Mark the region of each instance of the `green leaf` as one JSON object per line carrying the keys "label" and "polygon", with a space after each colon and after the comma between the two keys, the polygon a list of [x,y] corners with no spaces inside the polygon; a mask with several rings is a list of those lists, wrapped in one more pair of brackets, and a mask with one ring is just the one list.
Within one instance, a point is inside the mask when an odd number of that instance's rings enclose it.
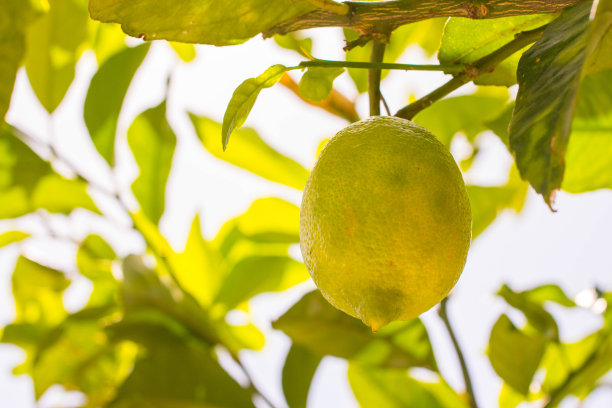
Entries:
{"label": "green leaf", "polygon": [[414,122],[428,129],[446,146],[450,146],[453,136],[459,132],[464,133],[468,139],[473,140],[476,135],[488,129],[485,123],[498,117],[505,107],[508,99],[507,92],[500,92],[492,95],[481,94],[466,95],[448,98],[439,101],[421,112],[415,116]]}
{"label": "green leaf", "polygon": [[559,340],[559,332],[557,324],[551,314],[544,309],[543,304],[536,294],[536,296],[530,295],[529,292],[514,292],[511,288],[504,284],[500,289],[497,294],[505,300],[510,305],[523,313],[531,326],[540,332],[545,338],[557,341]]}
{"label": "green leaf", "polygon": [[[502,47],[514,39],[515,35],[523,31],[531,30],[548,23],[552,18],[548,15],[528,15],[526,16],[517,16],[493,19],[477,20],[462,18],[450,18],[445,26],[438,57],[441,64],[467,64],[475,61]],[[481,85],[497,85],[510,86],[516,83],[516,72],[520,56],[523,51],[519,51],[498,65],[493,72],[478,77],[474,82]]]}
{"label": "green leaf", "polygon": [[92,140],[96,148],[103,158],[113,167],[114,161],[114,152],[116,128],[123,101],[133,77],[147,54],[150,44],[143,44],[133,48],[126,48],[104,61],[92,79],[84,105],[84,118]]}
{"label": "green leaf", "polygon": [[50,212],[66,214],[79,207],[95,212],[99,212],[96,206],[86,192],[86,185],[83,181],[66,179],[55,173],[49,163],[45,162],[19,138],[26,136],[15,128],[5,125],[0,130],[0,203],[0,218],[12,218],[22,216],[38,209],[44,209]]}
{"label": "green leaf", "polygon": [[536,287],[532,289],[521,292],[521,296],[522,296],[529,301],[542,305],[546,302],[553,302],[566,307],[572,307],[576,306],[575,302],[568,298],[564,291],[559,286],[552,284],[547,284]]}
{"label": "green leaf", "polygon": [[193,61],[196,57],[196,50],[194,45],[192,44],[179,43],[175,42],[170,42],[169,44],[179,57],[182,61],[188,63]]}
{"label": "green leaf", "polygon": [[55,174],[51,174],[42,178],[38,183],[32,194],[31,201],[32,208],[41,208],[53,213],[57,213],[68,214],[76,208],[82,208],[96,213],[100,213],[97,207],[90,197],[87,192],[87,184],[79,180],[69,180]]}
{"label": "green leaf", "polygon": [[406,322],[396,322],[384,327],[375,334],[361,322],[332,307],[317,290],[307,294],[273,324],[274,328],[281,330],[291,338],[294,344],[304,347],[318,355],[330,355],[355,361],[368,365],[374,366],[407,368],[415,366],[436,369],[436,363],[426,329],[420,320],[416,319]]}
{"label": "green leaf", "polygon": [[540,334],[529,335],[516,328],[506,315],[502,314],[492,328],[489,343],[488,355],[492,366],[496,373],[512,388],[523,395],[527,395],[534,375],[542,359],[548,340]]}
{"label": "green leaf", "polygon": [[27,27],[35,18],[39,14],[43,11],[40,1],[36,0],[4,0],[0,6],[0,55],[2,55],[2,63],[0,63],[0,123],[2,123],[9,106],[15,80],[18,69],[25,52],[25,31]]}
{"label": "green leaf", "polygon": [[176,276],[182,287],[192,295],[204,307],[209,307],[212,303],[227,273],[226,267],[218,255],[211,246],[202,236],[199,216],[196,216],[193,221],[191,227],[184,251],[169,258],[176,272]]}
{"label": "green leaf", "polygon": [[127,48],[126,41],[126,36],[118,25],[110,24],[97,24],[97,28],[92,43],[92,48],[96,55],[98,66],[100,66],[110,57],[116,54],[121,50]]}
{"label": "green leaf", "polygon": [[154,271],[146,267],[140,258],[132,255],[126,258],[123,264],[124,281],[121,295],[126,315],[136,315],[153,311],[163,315],[175,324],[179,324],[195,337],[210,344],[215,344],[218,340],[209,317],[192,296],[179,288],[167,277],[161,277]]}
{"label": "green leaf", "polygon": [[589,395],[601,382],[601,378],[612,369],[612,336],[608,328],[604,328],[587,336],[575,343],[556,345],[546,354],[543,365],[546,370],[546,376],[542,385],[543,391],[550,394],[555,393],[557,397],[555,406],[569,395],[574,395],[582,399]]}
{"label": "green leaf", "polygon": [[214,156],[274,182],[280,183],[300,190],[304,188],[309,173],[302,165],[278,152],[271,147],[252,129],[246,128],[236,131],[236,136],[232,148],[224,152],[218,142],[218,136],[222,126],[213,120],[191,114],[191,119],[197,134],[206,150]]}
{"label": "green leaf", "polygon": [[521,57],[518,70],[519,90],[512,120],[510,124],[510,146],[515,155],[517,165],[522,177],[530,183],[538,193],[542,194],[547,204],[551,205],[554,191],[561,187],[565,165],[564,157],[569,137],[575,101],[586,51],[590,6],[590,2],[581,2],[567,9],[547,27],[539,41]]}
{"label": "green leaf", "polygon": [[0,248],[4,247],[23,240],[31,236],[31,234],[25,232],[19,231],[9,231],[4,233],[0,234]]}
{"label": "green leaf", "polygon": [[602,188],[612,188],[612,174],[609,170],[612,159],[612,69],[595,75],[584,78],[580,87],[577,105],[572,126],[572,131],[565,158],[566,162],[566,170],[562,186],[564,190],[574,193],[590,191]]}
{"label": "green leaf", "polygon": [[12,290],[16,307],[16,317],[15,322],[24,323],[43,324],[48,326],[58,323],[65,315],[62,299],[62,293],[68,287],[69,282],[62,272],[39,264],[20,255],[16,263],[12,278]]}
{"label": "green leaf", "polygon": [[223,150],[225,150],[232,132],[238,130],[245,122],[258,96],[262,89],[271,87],[278,82],[287,69],[285,66],[278,64],[268,68],[265,72],[255,78],[248,79],[241,84],[234,92],[226,110],[223,120],[222,133],[222,144]]}
{"label": "green leaf", "polygon": [[87,39],[88,15],[85,4],[78,0],[49,0],[50,11],[30,26],[27,32],[27,49],[25,65],[30,83],[41,104],[50,114],[54,111],[62,100],[74,78],[75,72],[75,66],[84,48],[84,43]]}
{"label": "green leaf", "polygon": [[299,207],[287,201],[274,197],[256,199],[250,206],[247,211],[235,219],[236,225],[242,235],[247,238],[254,241],[261,242],[299,243]]}
{"label": "green leaf", "polygon": [[317,102],[322,101],[329,97],[332,89],[334,79],[344,72],[344,68],[320,68],[315,67],[311,68],[308,68],[306,72],[302,77],[299,84],[299,89],[300,95],[309,100]]}
{"label": "green leaf", "polygon": [[132,183],[132,190],[144,213],[156,225],[162,217],[165,207],[165,195],[166,185],[172,165],[172,161],[176,144],[176,137],[166,118],[166,103],[162,102],[161,104],[144,112],[137,117],[129,128],[127,138],[129,146],[133,154],[140,171],[138,178]]}
{"label": "green leaf", "polygon": [[277,292],[285,290],[308,279],[309,275],[303,264],[292,259],[287,256],[251,256],[243,259],[236,264],[222,282],[222,285],[213,303],[223,305],[226,310],[232,309],[256,295],[265,292]]}
{"label": "green leaf", "polygon": [[295,32],[293,32],[283,35],[274,35],[273,38],[276,43],[281,47],[290,50],[294,51],[305,58],[311,59],[312,45],[312,39],[307,37],[303,37],[299,34]]}
{"label": "green leaf", "polygon": [[131,340],[143,345],[146,350],[137,360],[130,375],[119,388],[115,399],[109,404],[110,408],[146,407],[159,408],[234,407],[254,407],[249,392],[241,387],[226,373],[212,356],[212,352],[207,345],[178,336],[163,326],[149,323],[124,322],[112,327],[113,337],[117,340]]}
{"label": "green leaf", "polygon": [[172,41],[218,45],[229,45],[241,43],[281,22],[314,10],[316,7],[306,0],[232,0],[221,2],[210,0],[183,0],[178,4],[172,0],[153,1],[149,0],[90,0],[90,11],[92,18],[105,22],[120,23],[127,34],[147,40],[157,40],[166,39]]}
{"label": "green leaf", "polygon": [[88,302],[87,307],[103,307],[114,303],[119,289],[119,284],[113,276],[112,271],[113,262],[117,260],[117,255],[113,249],[103,238],[98,235],[89,235],[83,241],[77,251],[76,258],[76,263],[80,273],[92,281],[93,285],[93,289]]}
{"label": "green leaf", "polygon": [[585,60],[583,75],[592,75],[607,70],[612,69],[612,1],[608,0],[599,0],[596,13],[591,25],[589,36],[589,43],[587,59]]}
{"label": "green leaf", "polygon": [[105,406],[113,396],[117,388],[129,372],[130,366],[135,357],[133,347],[113,347],[109,344],[101,322],[109,317],[109,313],[97,313],[84,318],[75,314],[69,317],[40,343],[32,371],[35,395],[38,399],[51,385],[60,384],[67,389],[77,390],[87,394],[88,407]]}
{"label": "green leaf", "polygon": [[393,408],[418,408],[422,407],[435,408],[467,408],[467,404],[458,396],[452,388],[441,379],[436,382],[426,383],[410,377],[408,371],[395,369],[375,369],[354,364],[349,364],[348,375],[349,383],[360,406],[364,408],[374,408],[378,407]]}
{"label": "green leaf", "polygon": [[481,234],[497,217],[501,212],[507,209],[511,209],[518,213],[521,211],[526,197],[528,185],[520,180],[517,174],[515,177],[516,170],[513,169],[507,184],[503,186],[495,186],[489,187],[473,185],[466,186],[472,211],[472,238],[473,240]]}
{"label": "green leaf", "polygon": [[[429,56],[433,55],[438,48],[440,43],[440,39],[446,18],[437,18],[404,25],[394,30],[389,43],[386,47],[385,51],[384,62],[395,63],[408,47],[413,44],[417,44],[422,47],[426,54]],[[370,60],[372,46],[371,42],[363,46],[355,47],[346,52],[345,57],[346,61],[353,61],[362,62]],[[347,71],[355,84],[359,93],[367,92],[368,86],[368,70],[349,68]],[[358,32],[345,28],[344,33],[347,42],[355,40],[360,36]],[[389,72],[388,70],[382,70],[382,78],[384,79]]]}
{"label": "green leaf", "polygon": [[289,408],[306,408],[309,389],[314,375],[322,359],[321,356],[312,354],[308,349],[293,344],[288,353],[283,367],[282,376],[282,381],[283,391]]}

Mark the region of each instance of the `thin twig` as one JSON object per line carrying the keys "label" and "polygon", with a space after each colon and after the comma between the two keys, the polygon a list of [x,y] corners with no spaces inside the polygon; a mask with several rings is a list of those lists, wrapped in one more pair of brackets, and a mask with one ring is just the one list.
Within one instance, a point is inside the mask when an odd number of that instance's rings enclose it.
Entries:
{"label": "thin twig", "polygon": [[391,112],[388,104],[383,94],[382,93],[380,94],[381,100],[382,102],[384,107],[387,114],[387,115],[391,116]]}
{"label": "thin twig", "polygon": [[456,75],[446,83],[429,94],[399,110],[395,115],[396,116],[410,120],[419,112],[450,93],[481,75],[492,71],[503,61],[512,55],[540,38],[547,26],[547,24],[536,29],[522,32],[516,35],[515,39],[493,52],[477,60],[464,69],[464,71]]}
{"label": "thin twig", "polygon": [[[380,85],[382,72],[381,69],[375,68],[370,68],[368,72],[368,84],[369,104],[370,116],[376,116],[380,115],[380,106],[381,98]],[[377,41],[373,41],[372,44],[371,58],[370,60],[372,64],[382,63],[386,46],[386,44]]]}
{"label": "thin twig", "polygon": [[473,408],[478,408],[477,402],[475,396],[470,375],[464,355],[453,330],[449,318],[447,308],[447,304],[449,297],[447,297],[441,301],[440,306],[438,310],[438,314],[442,320],[452,341],[456,353],[460,364],[465,384],[466,392],[469,398],[469,405]]}
{"label": "thin twig", "polygon": [[352,61],[336,61],[319,59],[315,59],[311,61],[303,61],[299,63],[297,67],[292,67],[289,69],[295,69],[313,67],[345,68],[366,69],[384,69],[393,70],[416,71],[442,71],[448,74],[457,74],[463,72],[466,67],[464,64],[408,64],[396,63]]}

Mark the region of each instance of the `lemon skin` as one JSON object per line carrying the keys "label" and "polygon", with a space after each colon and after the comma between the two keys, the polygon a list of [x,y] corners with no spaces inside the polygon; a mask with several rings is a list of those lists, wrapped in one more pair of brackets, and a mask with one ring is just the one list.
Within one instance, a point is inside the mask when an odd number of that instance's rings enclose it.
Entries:
{"label": "lemon skin", "polygon": [[471,214],[469,201],[461,173],[449,151],[427,130],[409,121],[393,117],[372,117],[348,126],[331,139],[322,151],[309,178],[303,195],[300,218],[300,246],[304,261],[315,283],[323,295],[333,306],[361,320],[375,331],[392,321],[413,319],[442,300],[457,282],[464,267],[471,239]]}

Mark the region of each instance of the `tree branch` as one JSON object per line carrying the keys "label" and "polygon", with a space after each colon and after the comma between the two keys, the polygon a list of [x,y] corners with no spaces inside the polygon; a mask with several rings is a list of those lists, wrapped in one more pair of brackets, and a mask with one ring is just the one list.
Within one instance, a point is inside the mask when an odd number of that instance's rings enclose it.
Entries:
{"label": "tree branch", "polygon": [[343,3],[350,7],[350,12],[345,15],[340,15],[328,10],[318,9],[280,23],[263,32],[265,38],[277,34],[285,34],[299,30],[323,27],[341,27],[354,29],[362,34],[377,38],[377,34],[388,35],[391,30],[403,25],[437,17],[463,17],[475,19],[485,19],[530,14],[555,13],[584,0],[526,0],[522,1],[500,0],[390,0],[392,1],[371,2],[347,1]]}
{"label": "tree branch", "polygon": [[467,83],[473,80],[480,75],[493,71],[497,65],[526,46],[538,40],[547,26],[545,25],[534,30],[521,32],[515,36],[515,39],[493,52],[475,61],[462,72],[454,77],[446,83],[432,92],[411,104],[406,106],[398,111],[395,116],[410,120],[418,113],[440,99]]}
{"label": "tree branch", "polygon": [[[371,68],[368,72],[368,84],[369,104],[370,116],[376,116],[380,115],[381,92],[380,91],[381,69]],[[383,61],[386,44],[374,40],[372,45],[371,60],[372,63],[379,63]]]}
{"label": "tree branch", "polygon": [[468,368],[464,356],[449,320],[447,308],[448,296],[441,301],[438,313],[444,324],[448,332],[451,339],[457,355],[461,368],[465,384],[466,392],[469,398],[469,404],[471,408],[478,408]]}

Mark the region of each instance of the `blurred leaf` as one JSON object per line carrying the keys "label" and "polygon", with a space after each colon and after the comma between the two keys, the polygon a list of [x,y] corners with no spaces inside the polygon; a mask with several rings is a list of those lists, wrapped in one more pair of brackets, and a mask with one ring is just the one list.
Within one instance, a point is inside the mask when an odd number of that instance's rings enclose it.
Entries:
{"label": "blurred leaf", "polygon": [[512,118],[514,107],[514,102],[510,102],[512,103],[507,104],[503,111],[495,118],[487,121],[486,120],[485,124],[488,128],[496,134],[508,149],[510,151],[508,127]]}
{"label": "blurred leaf", "polygon": [[190,44],[174,42],[169,42],[170,45],[182,61],[188,63],[193,61],[196,57],[196,50],[194,45]]}
{"label": "blurred leaf", "polygon": [[226,268],[219,256],[213,249],[210,244],[202,237],[200,220],[197,215],[193,220],[184,252],[170,258],[176,272],[177,278],[183,288],[193,295],[203,307],[209,307],[222,284],[227,273]]}
{"label": "blurred leaf", "polygon": [[[441,64],[467,64],[475,61],[502,47],[514,39],[515,35],[523,31],[530,31],[547,23],[553,18],[549,15],[526,15],[492,19],[480,20],[461,18],[450,18],[445,26],[438,57]],[[474,82],[481,85],[497,85],[510,86],[516,83],[516,71],[522,51],[519,51],[498,65],[493,72],[478,77]]]}
{"label": "blurred leaf", "polygon": [[206,150],[214,156],[251,172],[272,181],[287,185],[300,190],[304,188],[309,173],[302,165],[278,152],[263,141],[259,135],[252,129],[246,128],[235,131],[236,136],[231,149],[223,152],[217,138],[222,126],[213,120],[191,114],[190,116],[197,134]]}
{"label": "blurred leaf", "polygon": [[0,248],[4,247],[23,240],[31,236],[31,234],[25,232],[19,231],[9,231],[4,233],[0,234]]}
{"label": "blurred leaf", "polygon": [[595,75],[584,78],[580,87],[576,109],[566,156],[566,170],[562,186],[564,190],[574,193],[590,191],[602,188],[612,188],[612,174],[609,170],[612,163],[612,69]]}
{"label": "blurred leaf", "polygon": [[348,379],[354,394],[361,408],[375,408],[379,407],[394,408],[419,408],[423,407],[434,408],[467,408],[467,404],[458,396],[452,388],[441,379],[437,382],[427,383],[411,378],[407,370],[391,369],[384,369],[365,367],[351,363],[348,370]]}
{"label": "blurred leaf", "polygon": [[544,353],[548,339],[541,335],[529,335],[516,328],[506,315],[502,314],[492,328],[489,343],[488,355],[492,366],[496,373],[511,387],[523,395],[528,395],[530,385]]}
{"label": "blurred leaf", "polygon": [[218,45],[231,45],[241,43],[269,28],[281,22],[306,13],[317,8],[306,0],[232,0],[221,2],[210,0],[183,0],[179,5],[173,0],[90,0],[90,11],[92,18],[105,22],[120,23],[124,31],[130,35],[148,40],[157,40],[166,39],[172,41]]}
{"label": "blurred leaf", "polygon": [[35,189],[32,194],[31,203],[33,209],[41,208],[53,213],[69,214],[73,210],[77,208],[82,208],[100,214],[100,211],[87,193],[87,184],[79,180],[69,180],[55,174],[51,174],[40,179]]}
{"label": "blurred leaf", "polygon": [[150,44],[143,44],[137,47],[124,49],[105,60],[91,80],[84,106],[84,118],[92,140],[96,148],[103,158],[112,166],[114,165],[114,152],[116,128],[123,101],[133,77],[147,54]]}
{"label": "blurred leaf", "polygon": [[126,323],[114,325],[112,332],[115,339],[131,340],[143,345],[146,349],[146,353],[142,353],[137,360],[130,375],[118,389],[116,398],[108,407],[113,408],[144,407],[165,408],[227,407],[229,408],[254,407],[249,392],[241,387],[223,370],[212,356],[212,351],[205,344],[180,337],[162,326],[148,323]]}
{"label": "blurred leaf", "polygon": [[136,228],[143,236],[148,246],[152,247],[155,253],[162,257],[170,257],[174,252],[164,236],[162,235],[157,226],[150,221],[142,211],[129,214]]}
{"label": "blurred leaf", "polygon": [[215,329],[218,335],[222,340],[223,344],[229,351],[235,355],[242,349],[246,349],[259,351],[265,346],[265,339],[264,335],[257,327],[252,324],[236,325],[229,324],[225,321],[225,317],[223,317],[216,322]]}
{"label": "blurred leaf", "polygon": [[87,307],[102,307],[114,303],[116,295],[119,289],[119,284],[112,275],[112,267],[113,261],[117,260],[117,255],[110,245],[101,237],[97,235],[89,235],[83,241],[77,251],[76,258],[76,263],[80,273],[92,281],[93,285],[93,289],[88,302]]}
{"label": "blurred leaf", "polygon": [[504,210],[511,209],[518,213],[521,211],[526,197],[528,185],[520,180],[514,168],[511,172],[510,178],[507,184],[503,186],[494,186],[490,187],[471,185],[466,185],[472,211],[472,238],[473,240],[481,234],[497,217]]}
{"label": "blurred leaf", "polygon": [[245,122],[261,90],[271,87],[278,82],[287,69],[285,66],[278,64],[268,68],[265,72],[255,78],[251,78],[244,81],[234,92],[224,115],[222,129],[222,149],[226,149],[231,134],[241,128]]}
{"label": "blurred leaf", "polygon": [[302,77],[299,84],[299,89],[300,95],[309,100],[317,102],[327,99],[332,91],[334,79],[344,72],[344,68],[320,68],[314,67],[308,69]]}
{"label": "blurred leaf", "polygon": [[89,20],[86,5],[80,0],[49,0],[50,11],[28,28],[27,35],[27,49],[25,65],[30,83],[40,102],[50,114],[58,107],[74,78],[75,72],[75,66],[84,48],[84,43],[87,37],[87,25]]}
{"label": "blurred leaf", "polygon": [[0,55],[2,55],[2,61],[0,64],[0,124],[4,121],[4,117],[9,107],[10,102],[17,71],[20,65],[25,52],[25,31],[27,27],[42,11],[39,2],[35,0],[3,0],[0,6]]}
{"label": "blurred leaf", "polygon": [[312,44],[312,39],[308,37],[304,37],[298,33],[293,32],[282,35],[274,35],[273,38],[276,43],[281,47],[286,49],[295,51],[302,56],[309,59],[311,58]]}
{"label": "blurred leaf", "polygon": [[522,177],[530,183],[538,193],[542,194],[546,203],[550,205],[553,198],[553,192],[561,187],[565,165],[564,158],[571,128],[572,116],[583,63],[585,59],[590,7],[590,2],[581,2],[567,9],[547,27],[542,36],[521,58],[518,69],[519,89],[512,121],[509,130],[511,148],[515,155],[517,165]]}
{"label": "blurred leaf", "polygon": [[62,293],[68,287],[69,282],[62,272],[39,264],[20,255],[16,263],[12,278],[12,290],[16,307],[16,315],[15,322],[42,323],[49,325],[58,323],[65,315],[62,299]]}
{"label": "blurred leaf", "polygon": [[215,299],[214,303],[223,305],[229,311],[256,295],[265,292],[275,292],[282,291],[308,279],[309,275],[303,264],[292,259],[287,256],[251,256],[243,259],[236,264],[222,282],[222,285]]}
{"label": "blurred leaf", "polygon": [[507,384],[503,382],[501,389],[498,402],[499,404],[499,408],[515,408],[525,401],[525,396],[517,392],[511,387]]}
{"label": "blurred leaf", "polygon": [[254,241],[267,242],[299,243],[299,207],[291,203],[276,197],[259,198],[253,202],[245,213],[236,218],[236,224],[242,235]]}
{"label": "blurred leaf", "polygon": [[84,319],[73,315],[60,325],[40,346],[32,372],[36,399],[40,398],[49,387],[55,384],[61,384],[67,389],[75,389],[87,395],[87,406],[92,407],[104,405],[114,396],[116,389],[127,375],[134,358],[134,352],[125,347],[114,348],[108,343],[107,338],[102,329],[102,315]]}
{"label": "blurred leaf", "polygon": [[170,279],[163,279],[143,264],[141,259],[132,255],[125,259],[123,268],[124,280],[122,291],[122,299],[126,315],[150,311],[160,312],[176,324],[180,324],[195,337],[210,344],[215,344],[218,340],[209,317],[192,296],[178,288]]}
{"label": "blurred leaf", "polygon": [[552,284],[547,284],[536,287],[532,289],[521,292],[521,296],[530,301],[541,305],[545,302],[550,301],[566,307],[572,307],[576,306],[575,302],[568,298],[567,296],[559,286]]}
{"label": "blurred leaf", "polygon": [[375,334],[361,322],[336,309],[325,300],[317,290],[307,294],[273,324],[273,328],[281,330],[291,338],[293,343],[304,347],[317,355],[330,355],[355,361],[366,365],[404,368],[418,366],[436,370],[436,363],[426,329],[420,320],[416,319],[406,322],[396,322],[384,327]]}
{"label": "blurred leaf", "polygon": [[612,2],[609,0],[599,0],[594,20],[592,21],[589,36],[589,45],[587,58],[585,62],[583,74],[588,75],[592,75],[607,70],[612,69]]}
{"label": "blurred leaf", "polygon": [[531,326],[540,332],[546,339],[550,339],[555,341],[559,341],[559,332],[557,324],[551,314],[545,310],[542,304],[534,301],[530,297],[528,292],[514,292],[511,288],[504,284],[496,294],[501,297],[511,306],[519,310],[524,314]]}
{"label": "blurred leaf", "polygon": [[555,397],[549,406],[556,407],[567,395],[574,395],[580,398],[584,398],[596,388],[601,378],[612,369],[612,336],[608,328],[604,328],[592,334],[575,343],[562,345],[551,350],[547,355],[543,365],[546,369],[546,377],[542,386],[544,391]]}
{"label": "blurred leaf", "polygon": [[[390,41],[385,50],[384,62],[396,62],[408,47],[413,44],[420,45],[428,56],[434,55],[440,44],[440,40],[446,18],[436,18],[401,26],[392,32]],[[353,61],[364,62],[370,60],[372,46],[371,42],[363,46],[355,47],[345,53],[346,61]],[[353,80],[359,93],[366,92],[368,87],[368,69],[352,69],[348,68],[348,73]],[[357,39],[360,35],[355,31],[346,28],[344,31],[345,39],[349,42]],[[388,70],[382,70],[382,78],[384,79],[389,72]]]}
{"label": "blurred leaf", "polygon": [[166,118],[166,105],[165,101],[159,105],[144,112],[137,117],[131,125],[128,131],[127,140],[140,171],[138,178],[132,183],[132,190],[144,213],[156,225],[164,214],[166,185],[170,173],[176,142],[176,137]]}
{"label": "blurred leaf", "polygon": [[508,97],[506,92],[500,92],[496,94],[488,95],[477,94],[452,97],[441,100],[432,105],[415,116],[414,122],[428,129],[445,145],[449,146],[454,135],[459,132],[463,132],[469,140],[473,140],[475,136],[489,128],[484,124],[498,117],[506,105]]}
{"label": "blurred leaf", "polygon": [[118,25],[112,24],[96,24],[97,27],[93,36],[92,48],[96,55],[97,62],[99,67],[103,65],[106,60],[120,51],[127,48],[126,41],[125,42],[126,36]]}
{"label": "blurred leaf", "polygon": [[283,391],[289,408],[306,408],[308,394],[313,377],[322,359],[321,356],[312,354],[308,349],[293,344],[289,350],[283,367],[282,376],[282,381]]}

